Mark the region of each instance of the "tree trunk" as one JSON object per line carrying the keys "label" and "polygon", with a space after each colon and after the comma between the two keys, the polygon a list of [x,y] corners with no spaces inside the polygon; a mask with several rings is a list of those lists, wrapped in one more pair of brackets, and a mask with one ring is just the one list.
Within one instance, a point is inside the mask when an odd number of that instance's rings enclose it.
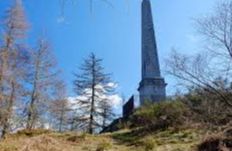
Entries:
{"label": "tree trunk", "polygon": [[93,134],[93,124],[94,120],[93,118],[94,110],[95,106],[94,108],[95,102],[95,63],[93,60],[92,65],[92,90],[91,103],[90,116],[89,131],[90,134]]}
{"label": "tree trunk", "polygon": [[4,140],[5,138],[7,133],[8,135],[10,126],[9,122],[10,118],[11,118],[12,110],[14,102],[15,90],[15,86],[14,82],[11,82],[11,84],[12,90],[10,95],[9,102],[6,103],[9,103],[7,109],[6,117],[5,117],[3,125],[2,136],[1,136]]}
{"label": "tree trunk", "polygon": [[62,128],[64,115],[64,105],[62,108],[60,119],[59,128],[59,132],[62,132]]}
{"label": "tree trunk", "polygon": [[94,103],[95,99],[94,101],[95,97],[94,98],[95,94],[95,88],[93,87],[95,87],[93,84],[92,89],[92,94],[91,105],[90,116],[89,129],[89,133],[92,134],[93,134],[93,121],[94,119],[93,120],[94,108]]}
{"label": "tree trunk", "polygon": [[35,72],[33,84],[33,88],[31,96],[31,99],[28,111],[28,115],[27,124],[26,128],[28,129],[32,129],[34,124],[34,120],[36,120],[32,118],[34,118],[33,115],[35,111],[34,112],[35,108],[34,105],[36,98],[37,83],[38,77],[38,71],[39,65],[40,63],[38,58],[37,57]]}

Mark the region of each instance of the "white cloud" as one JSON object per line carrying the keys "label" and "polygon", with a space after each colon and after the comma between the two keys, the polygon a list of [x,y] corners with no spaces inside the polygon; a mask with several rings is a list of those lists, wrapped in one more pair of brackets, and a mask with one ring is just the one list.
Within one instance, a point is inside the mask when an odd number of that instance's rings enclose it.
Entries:
{"label": "white cloud", "polygon": [[113,88],[117,88],[118,86],[118,84],[116,83],[111,82],[107,84],[109,85],[108,86]]}
{"label": "white cloud", "polygon": [[108,95],[109,100],[113,101],[112,102],[113,107],[116,108],[121,107],[122,102],[121,104],[122,100],[122,98],[117,94],[109,96]]}
{"label": "white cloud", "polygon": [[[114,94],[112,95],[107,96],[103,95],[100,97],[103,99],[107,99],[111,101],[113,109],[114,108],[119,108],[121,105],[122,99],[118,94]],[[70,101],[70,106],[72,106],[72,108],[75,108],[75,103],[76,105],[77,100],[85,100],[88,98],[84,96],[77,96],[75,97],[68,97],[69,103]]]}
{"label": "white cloud", "polygon": [[[121,108],[122,100],[121,96],[117,94],[106,95],[102,95],[95,92],[98,97],[100,97],[102,99],[108,99],[110,102],[111,100],[112,106],[115,110],[119,110]],[[70,104],[72,108],[76,108],[77,106],[75,105],[78,99],[79,100],[86,100],[87,98],[87,96],[76,96],[72,97],[68,97],[68,99],[70,102]],[[107,87],[108,86],[113,88],[117,88],[118,85],[115,83],[108,83]],[[85,92],[87,95],[91,95],[91,91],[90,89],[86,89]],[[103,86],[99,85],[97,87],[98,89],[102,89],[104,92],[104,90]]]}

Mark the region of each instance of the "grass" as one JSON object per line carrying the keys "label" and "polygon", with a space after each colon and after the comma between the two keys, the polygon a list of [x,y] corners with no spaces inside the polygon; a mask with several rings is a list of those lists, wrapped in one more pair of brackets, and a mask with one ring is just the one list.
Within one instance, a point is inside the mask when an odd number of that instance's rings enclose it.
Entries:
{"label": "grass", "polygon": [[115,139],[118,140],[123,143],[123,142],[127,144],[127,145],[138,146],[142,146],[146,149],[143,150],[151,150],[151,148],[155,148],[152,150],[159,151],[166,151],[164,150],[171,151],[184,151],[189,150],[187,151],[195,150],[196,147],[198,143],[199,143],[203,136],[203,132],[198,131],[193,129],[181,130],[170,129],[163,131],[159,131],[147,134],[148,135],[142,134],[141,135],[141,130],[127,131],[129,132],[119,133],[115,133],[111,136]]}
{"label": "grass", "polygon": [[15,134],[9,135],[5,140],[0,143],[0,151],[133,151],[189,151],[193,150],[197,145],[201,139],[203,135],[201,132],[192,129],[186,130],[178,130],[170,129],[163,131],[159,131],[147,134],[140,129],[133,130],[123,130],[118,132],[99,135],[90,135],[83,133],[65,133],[63,134],[54,132],[37,130],[34,135],[33,131],[28,135],[24,134],[24,132],[20,132]]}

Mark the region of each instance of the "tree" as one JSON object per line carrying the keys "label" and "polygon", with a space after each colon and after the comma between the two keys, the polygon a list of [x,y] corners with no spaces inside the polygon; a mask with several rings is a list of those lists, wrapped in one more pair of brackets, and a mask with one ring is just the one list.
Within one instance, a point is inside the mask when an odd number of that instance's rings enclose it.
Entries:
{"label": "tree", "polygon": [[[192,116],[196,119],[194,120],[200,121],[200,123],[204,123],[209,125],[211,127],[216,126],[220,126],[225,125],[231,121],[232,114],[231,113],[232,109],[230,105],[229,107],[225,102],[221,101],[220,97],[217,95],[211,93],[213,92],[208,91],[208,87],[195,87],[190,90],[188,94],[187,93],[183,99],[182,97],[183,100],[191,110],[195,113],[196,117]],[[232,97],[231,88],[229,81],[223,79],[219,78],[215,79],[214,84],[215,82],[215,88],[221,93],[229,98],[231,98]]]}
{"label": "tree", "polygon": [[104,98],[106,99],[103,99],[100,106],[101,110],[100,114],[102,117],[102,122],[101,127],[102,129],[106,128],[108,124],[112,121],[115,116],[113,112],[112,104],[108,103],[111,101],[109,98]]}
{"label": "tree", "polygon": [[[232,50],[232,1],[225,1],[219,3],[216,8],[212,14],[202,18],[196,19],[196,22],[198,26],[197,30],[204,38],[207,42],[205,46],[207,51],[206,52],[201,52],[195,55],[189,56],[173,51],[167,60],[167,73],[175,77],[180,81],[182,85],[188,88],[188,91],[186,97],[187,103],[192,110],[200,115],[199,119],[203,120],[204,122],[208,122],[214,125],[220,124],[224,124],[229,121],[231,116],[232,98],[231,78],[232,72],[231,68]],[[217,115],[220,113],[220,116]]]}
{"label": "tree", "polygon": [[231,61],[232,57],[232,2],[230,1],[225,1],[218,3],[213,13],[213,14],[208,15],[208,16],[197,19],[196,18],[196,22],[198,26],[198,31],[207,41],[207,46],[206,46],[210,51],[215,53],[218,57],[230,58]]}
{"label": "tree", "polygon": [[[43,38],[38,41],[38,48],[36,48],[36,50],[32,52],[32,57],[31,68],[32,70],[31,75],[28,80],[31,85],[31,90],[29,93],[29,100],[27,110],[27,129],[32,129],[35,125],[36,121],[42,113],[47,105],[46,104],[50,99],[51,101],[51,91],[55,85],[57,81],[59,71],[57,70],[56,65],[54,58],[54,56],[52,55],[50,46],[48,42]],[[40,112],[39,109],[43,109]],[[42,106],[42,108],[39,107]]]}
{"label": "tree", "polygon": [[[198,54],[195,56],[188,56],[178,53],[174,51],[167,61],[168,66],[168,73],[176,77],[181,80],[198,87],[206,89],[213,94],[215,94],[219,97],[221,101],[225,102],[227,105],[232,106],[232,102],[230,97],[221,92],[222,88],[220,91],[217,87],[214,80],[220,77],[225,80],[230,80],[231,75],[232,43],[232,2],[230,1],[219,2],[214,12],[214,13],[208,16],[197,19],[196,20],[198,27],[198,32],[204,37],[207,42],[206,47],[208,51],[205,56],[204,53]],[[227,92],[228,90],[223,89]]]}
{"label": "tree", "polygon": [[220,99],[223,102],[230,106],[232,106],[231,98],[226,95],[225,95],[223,91],[228,91],[228,89],[222,89],[225,87],[221,87],[221,89],[218,89],[218,84],[214,82],[219,77],[225,80],[229,79],[227,74],[221,74],[220,69],[219,71],[216,69],[218,65],[217,64],[213,64],[212,59],[207,57],[209,55],[201,53],[202,54],[198,54],[195,56],[189,56],[181,54],[175,51],[172,52],[172,53],[166,61],[167,65],[166,70],[167,73],[175,77],[180,80],[182,86],[183,85],[188,87],[186,88],[192,88],[192,86],[194,87],[201,88],[205,90],[214,95],[217,95]]}
{"label": "tree", "polygon": [[55,88],[55,92],[54,96],[56,96],[55,100],[51,102],[50,106],[52,117],[53,118],[55,119],[55,127],[58,127],[58,131],[61,132],[64,130],[65,124],[67,128],[69,116],[68,112],[69,113],[71,111],[70,104],[69,100],[67,99],[65,93],[66,95],[65,85],[63,81],[57,83]]}
{"label": "tree", "polygon": [[73,75],[75,75],[74,88],[75,91],[78,96],[76,100],[77,101],[78,109],[78,114],[79,114],[77,119],[80,123],[83,128],[87,129],[87,131],[91,134],[95,132],[95,130],[99,129],[100,127],[105,126],[106,120],[109,116],[109,110],[108,109],[112,106],[111,101],[112,100],[106,99],[113,91],[115,87],[112,87],[112,82],[110,79],[110,75],[104,73],[104,69],[101,64],[102,60],[102,59],[95,58],[97,57],[92,52],[88,58],[84,60],[84,64],[80,67],[81,73],[77,73]]}
{"label": "tree", "polygon": [[4,21],[4,28],[3,41],[1,42],[0,57],[0,101],[2,109],[2,115],[1,113],[2,123],[2,137],[5,137],[9,130],[10,126],[10,121],[13,111],[13,107],[16,101],[22,93],[23,89],[23,81],[25,77],[25,67],[27,60],[28,60],[23,42],[26,36],[26,31],[28,26],[26,20],[25,13],[22,4],[21,0],[16,0],[14,5],[6,12],[6,17]]}

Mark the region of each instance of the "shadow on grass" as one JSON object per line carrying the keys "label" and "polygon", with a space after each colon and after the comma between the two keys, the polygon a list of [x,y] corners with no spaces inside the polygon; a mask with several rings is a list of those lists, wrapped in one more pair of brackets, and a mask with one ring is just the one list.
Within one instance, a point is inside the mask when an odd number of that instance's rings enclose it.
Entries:
{"label": "shadow on grass", "polygon": [[129,146],[135,145],[133,146],[139,146],[147,142],[147,138],[153,139],[156,143],[157,145],[170,144],[178,144],[184,143],[188,144],[193,142],[197,142],[201,134],[197,131],[193,129],[185,129],[187,130],[181,129],[170,128],[168,129],[158,129],[144,128],[141,128],[130,131],[124,132],[117,132],[112,134],[112,138],[120,144],[121,144]]}
{"label": "shadow on grass", "polygon": [[112,138],[118,142],[118,143],[123,144],[129,146],[136,145],[134,146],[139,145],[140,145],[141,138],[143,138],[148,135],[154,133],[158,131],[159,130],[153,130],[150,128],[139,128],[126,132],[117,132],[112,134]]}

